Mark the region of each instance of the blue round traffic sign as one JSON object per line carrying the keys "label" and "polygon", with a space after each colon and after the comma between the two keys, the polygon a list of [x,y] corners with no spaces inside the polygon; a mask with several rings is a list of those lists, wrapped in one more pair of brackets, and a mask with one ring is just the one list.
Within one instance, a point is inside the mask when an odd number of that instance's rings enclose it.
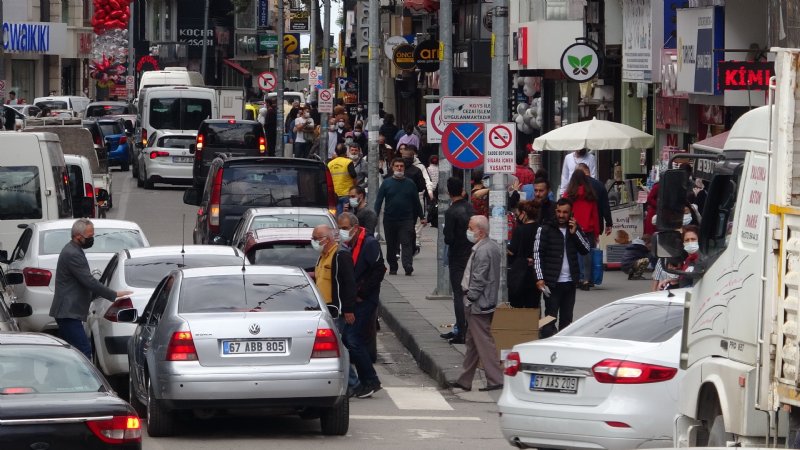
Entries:
{"label": "blue round traffic sign", "polygon": [[483,123],[454,123],[447,126],[444,131],[441,142],[443,153],[447,160],[454,166],[461,169],[473,169],[483,164],[484,158],[484,127]]}

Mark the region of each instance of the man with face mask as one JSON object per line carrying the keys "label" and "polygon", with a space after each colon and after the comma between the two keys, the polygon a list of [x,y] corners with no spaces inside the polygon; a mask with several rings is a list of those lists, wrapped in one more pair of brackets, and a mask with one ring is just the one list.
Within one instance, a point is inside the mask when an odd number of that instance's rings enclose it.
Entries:
{"label": "man with face mask", "polygon": [[328,162],[336,157],[336,153],[335,151],[338,144],[342,144],[344,142],[343,138],[337,131],[335,118],[329,118],[328,123],[327,158]]}
{"label": "man with face mask", "polygon": [[368,152],[368,145],[367,134],[363,130],[363,123],[360,121],[356,121],[354,126],[353,135],[353,140],[360,148],[363,154]]}
{"label": "man with face mask", "polygon": [[360,147],[355,141],[349,145],[347,157],[352,161],[356,175],[356,185],[361,186],[367,186],[367,177],[368,173],[367,158]]}
{"label": "man with face mask", "polygon": [[133,294],[129,291],[114,291],[97,281],[92,274],[84,251],[94,245],[94,227],[91,221],[85,218],[76,220],[71,229],[71,240],[65,245],[60,254],[57,263],[54,296],[49,315],[55,319],[58,325],[60,337],[91,359],[91,344],[84,330],[83,323],[87,318],[90,304],[93,298],[97,296],[113,301],[117,298]]}
{"label": "man with face mask", "polygon": [[583,163],[589,167],[591,177],[597,178],[596,159],[595,155],[584,148],[571,153],[567,154],[563,162],[561,178],[558,197],[562,197],[565,190],[574,171],[578,168],[578,164]]}
{"label": "man with face mask", "polygon": [[364,187],[357,185],[350,189],[349,196],[349,202],[345,209],[347,211],[356,215],[361,226],[364,227],[369,235],[374,236],[377,226],[378,217],[374,210],[367,205],[366,198],[366,192]]}

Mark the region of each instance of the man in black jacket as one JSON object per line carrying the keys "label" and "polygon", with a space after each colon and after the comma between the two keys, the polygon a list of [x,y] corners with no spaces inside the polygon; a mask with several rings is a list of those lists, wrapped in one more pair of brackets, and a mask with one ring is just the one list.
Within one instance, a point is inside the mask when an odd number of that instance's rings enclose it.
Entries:
{"label": "man in black jacket", "polygon": [[[566,198],[561,198],[556,202],[555,220],[546,222],[537,231],[533,249],[534,273],[537,288],[545,294],[545,316],[558,317],[558,330],[562,330],[570,324],[572,320],[576,293],[576,283],[579,278],[578,254],[586,255],[590,250],[590,243],[572,216],[572,202]],[[550,337],[557,332],[554,322],[550,322],[540,332],[542,338]]]}
{"label": "man in black jacket", "polygon": [[463,344],[465,340],[467,327],[464,310],[463,293],[461,283],[473,245],[466,237],[466,233],[470,219],[475,213],[464,192],[462,180],[456,177],[452,177],[447,180],[447,188],[451,203],[445,214],[444,237],[445,242],[448,246],[448,258],[450,281],[453,293],[453,303],[456,323],[452,332],[440,334],[443,339],[450,339],[450,343],[458,343]]}
{"label": "man in black jacket", "polygon": [[555,203],[549,199],[550,187],[549,181],[545,178],[536,178],[534,182],[534,199],[540,202],[540,214],[537,222],[540,224],[547,222],[554,219],[555,209]]}

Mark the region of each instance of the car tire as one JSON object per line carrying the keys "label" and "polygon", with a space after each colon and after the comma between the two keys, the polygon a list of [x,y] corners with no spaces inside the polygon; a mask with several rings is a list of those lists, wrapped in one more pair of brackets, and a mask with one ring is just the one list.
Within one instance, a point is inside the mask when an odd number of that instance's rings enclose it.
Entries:
{"label": "car tire", "polygon": [[130,161],[131,167],[132,165],[131,176],[134,178],[138,178],[139,173],[139,166],[138,161],[137,161],[132,158]]}
{"label": "car tire", "polygon": [[108,204],[108,208],[106,209],[111,210],[113,207],[113,195],[109,194]]}
{"label": "car tire", "polygon": [[323,408],[320,413],[320,421],[322,434],[329,436],[342,436],[346,435],[349,428],[349,399],[346,395],[337,405],[329,408]]}
{"label": "car tire", "polygon": [[141,188],[144,186],[143,173],[143,171],[141,167],[139,167],[139,168],[137,171],[137,178],[136,176],[137,182],[137,186]]}
{"label": "car tire", "polygon": [[134,387],[132,378],[129,375],[128,380],[128,396],[129,402],[141,419],[142,418],[146,418],[147,410],[146,406],[139,401]]}
{"label": "car tire", "polygon": [[174,419],[170,411],[163,407],[160,401],[155,398],[152,386],[149,379],[147,383],[148,393],[148,401],[146,406],[147,424],[147,431],[150,437],[166,437],[174,434]]}
{"label": "car tire", "polygon": [[723,415],[717,415],[714,419],[710,428],[709,429],[709,433],[707,447],[727,447],[726,442],[730,441],[734,441],[734,435],[725,431]]}
{"label": "car tire", "polygon": [[146,177],[144,183],[144,188],[148,190],[150,190],[154,189],[154,182],[148,177]]}

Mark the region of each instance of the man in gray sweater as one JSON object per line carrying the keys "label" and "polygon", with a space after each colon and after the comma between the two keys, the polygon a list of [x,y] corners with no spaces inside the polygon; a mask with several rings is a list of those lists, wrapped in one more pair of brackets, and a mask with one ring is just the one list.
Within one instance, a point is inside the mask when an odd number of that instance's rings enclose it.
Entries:
{"label": "man in gray sweater", "polygon": [[94,242],[94,227],[91,221],[87,219],[78,219],[73,225],[71,231],[71,240],[65,245],[60,254],[57,262],[54,298],[49,315],[55,318],[59,328],[60,337],[91,359],[91,345],[83,327],[82,322],[86,321],[90,304],[94,296],[99,296],[112,301],[119,297],[123,297],[133,292],[127,291],[115,292],[102,284],[93,277],[83,249],[91,248]]}

